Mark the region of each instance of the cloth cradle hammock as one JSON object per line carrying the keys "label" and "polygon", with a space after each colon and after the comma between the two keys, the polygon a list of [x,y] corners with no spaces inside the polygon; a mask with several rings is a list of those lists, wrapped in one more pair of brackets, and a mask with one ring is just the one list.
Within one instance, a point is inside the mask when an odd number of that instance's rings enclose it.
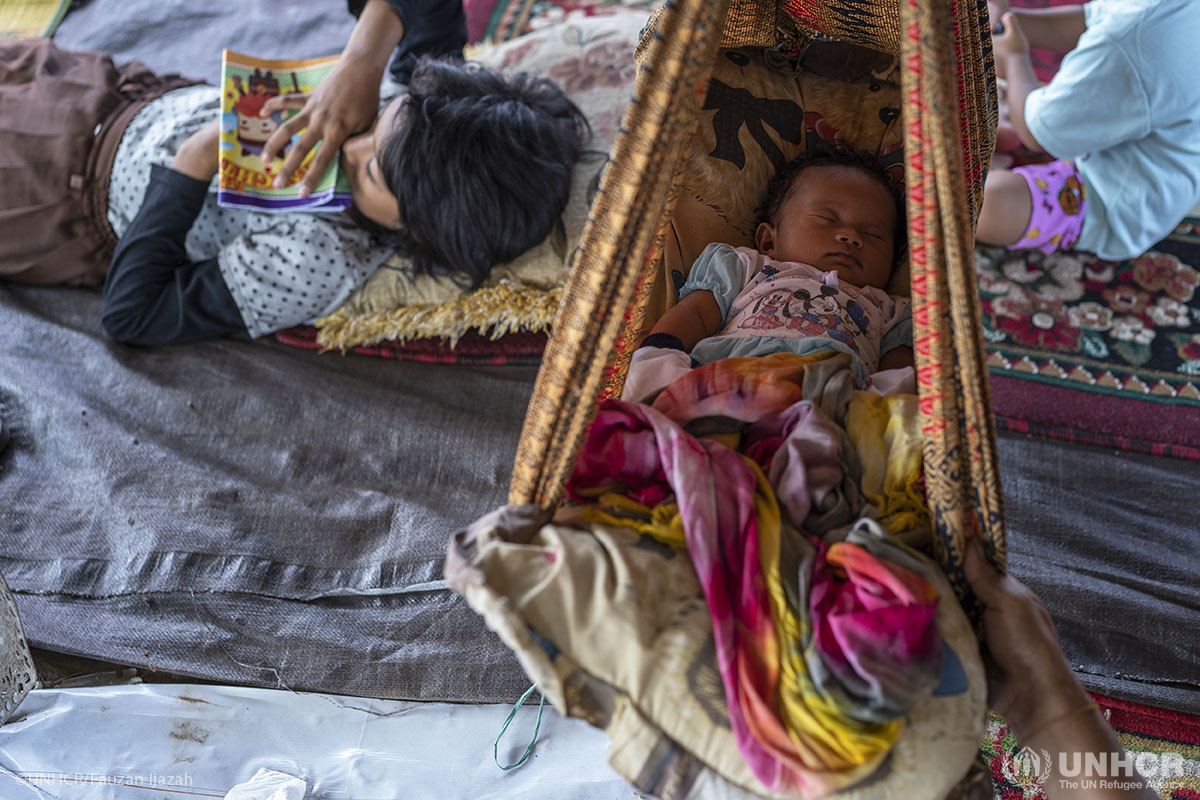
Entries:
{"label": "cloth cradle hammock", "polygon": [[[900,0],[898,6],[875,0],[777,0],[676,0],[667,4],[642,42],[649,52],[590,214],[529,405],[510,484],[509,505],[556,509],[601,399],[619,394],[662,257],[663,242],[706,82],[719,49],[774,46],[786,35],[840,40],[899,57],[913,324],[926,494],[932,522],[934,555],[954,593],[969,611],[973,606],[962,570],[965,545],[979,537],[993,562],[1004,567],[1005,541],[995,446],[972,258],[974,230],[996,126],[995,78],[985,0]],[[613,764],[642,789],[663,797],[732,796],[695,777],[696,768],[676,765],[641,775],[642,764],[620,764],[621,753],[613,754]],[[452,541],[446,576],[507,642],[530,641],[530,633],[501,612],[489,613],[480,608],[478,578],[466,575]],[[885,785],[865,789],[861,796],[890,796]],[[539,668],[522,656],[523,665],[540,687]],[[557,694],[543,690],[562,710],[566,685]],[[536,645],[555,653],[555,646],[533,636]]]}

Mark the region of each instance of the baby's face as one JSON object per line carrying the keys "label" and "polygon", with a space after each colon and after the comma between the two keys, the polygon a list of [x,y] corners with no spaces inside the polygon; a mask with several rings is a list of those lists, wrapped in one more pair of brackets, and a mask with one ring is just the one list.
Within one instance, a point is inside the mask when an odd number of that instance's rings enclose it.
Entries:
{"label": "baby's face", "polygon": [[854,286],[884,288],[890,279],[894,258],[893,234],[897,223],[895,204],[890,194],[876,179],[857,169],[843,166],[822,166],[805,168],[796,178],[781,206],[775,225],[762,222],[756,234],[757,249],[776,261],[805,263],[826,271],[835,271],[840,279]]}

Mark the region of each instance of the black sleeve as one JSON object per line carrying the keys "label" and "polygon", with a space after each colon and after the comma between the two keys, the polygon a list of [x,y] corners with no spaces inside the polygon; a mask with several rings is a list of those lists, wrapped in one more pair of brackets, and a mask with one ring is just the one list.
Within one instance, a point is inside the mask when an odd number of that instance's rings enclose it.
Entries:
{"label": "black sleeve", "polygon": [[[461,59],[463,48],[467,42],[467,29],[462,0],[388,0],[398,13],[404,25],[404,37],[398,46],[390,67],[393,78],[402,84],[408,84],[415,62],[422,56],[449,56]],[[357,17],[365,6],[368,0],[347,0],[350,13]]]}
{"label": "black sleeve", "polygon": [[671,334],[661,332],[648,334],[642,341],[639,347],[652,347],[677,350],[687,352],[681,340]]}
{"label": "black sleeve", "polygon": [[206,198],[208,184],[159,165],[153,165],[142,207],[119,241],[104,287],[102,323],[107,335],[125,344],[153,345],[188,342],[246,330],[236,304],[220,272],[217,259],[189,262],[184,241]]}

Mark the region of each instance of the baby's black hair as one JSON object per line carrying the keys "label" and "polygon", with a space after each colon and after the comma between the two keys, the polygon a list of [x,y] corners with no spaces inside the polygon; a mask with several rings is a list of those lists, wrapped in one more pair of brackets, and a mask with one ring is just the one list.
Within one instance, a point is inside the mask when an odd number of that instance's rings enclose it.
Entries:
{"label": "baby's black hair", "polygon": [[894,258],[893,268],[900,262],[907,245],[906,209],[904,199],[893,184],[892,179],[869,151],[837,147],[819,147],[802,152],[781,168],[768,183],[763,201],[758,210],[759,221],[775,225],[779,212],[798,176],[809,167],[840,166],[856,169],[871,177],[884,187],[892,198],[896,208],[896,221],[893,234]]}
{"label": "baby's black hair", "polygon": [[572,168],[590,131],[585,116],[552,81],[522,74],[506,78],[473,64],[424,58],[416,66],[394,131],[378,158],[382,176],[398,202],[402,226],[398,234],[401,249],[422,271],[464,272],[474,284],[481,282],[493,265],[510,261],[546,238],[557,224],[568,197]]}

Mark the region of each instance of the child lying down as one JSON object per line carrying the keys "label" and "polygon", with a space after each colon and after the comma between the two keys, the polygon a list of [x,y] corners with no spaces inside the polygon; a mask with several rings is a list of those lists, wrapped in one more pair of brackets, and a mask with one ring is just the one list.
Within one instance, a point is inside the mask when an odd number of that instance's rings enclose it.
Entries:
{"label": "child lying down", "polygon": [[[689,368],[726,358],[788,352],[805,355],[836,350],[850,354],[857,383],[862,389],[873,383],[872,373],[913,366],[909,299],[889,295],[884,291],[904,250],[906,237],[902,200],[881,168],[867,153],[829,149],[806,151],[783,167],[768,185],[754,249],[717,243],[709,245],[696,261],[675,305],[660,319],[634,356],[622,398],[641,401]],[[879,377],[887,382],[912,376],[909,371]],[[915,392],[909,377],[907,386],[895,387]]]}

